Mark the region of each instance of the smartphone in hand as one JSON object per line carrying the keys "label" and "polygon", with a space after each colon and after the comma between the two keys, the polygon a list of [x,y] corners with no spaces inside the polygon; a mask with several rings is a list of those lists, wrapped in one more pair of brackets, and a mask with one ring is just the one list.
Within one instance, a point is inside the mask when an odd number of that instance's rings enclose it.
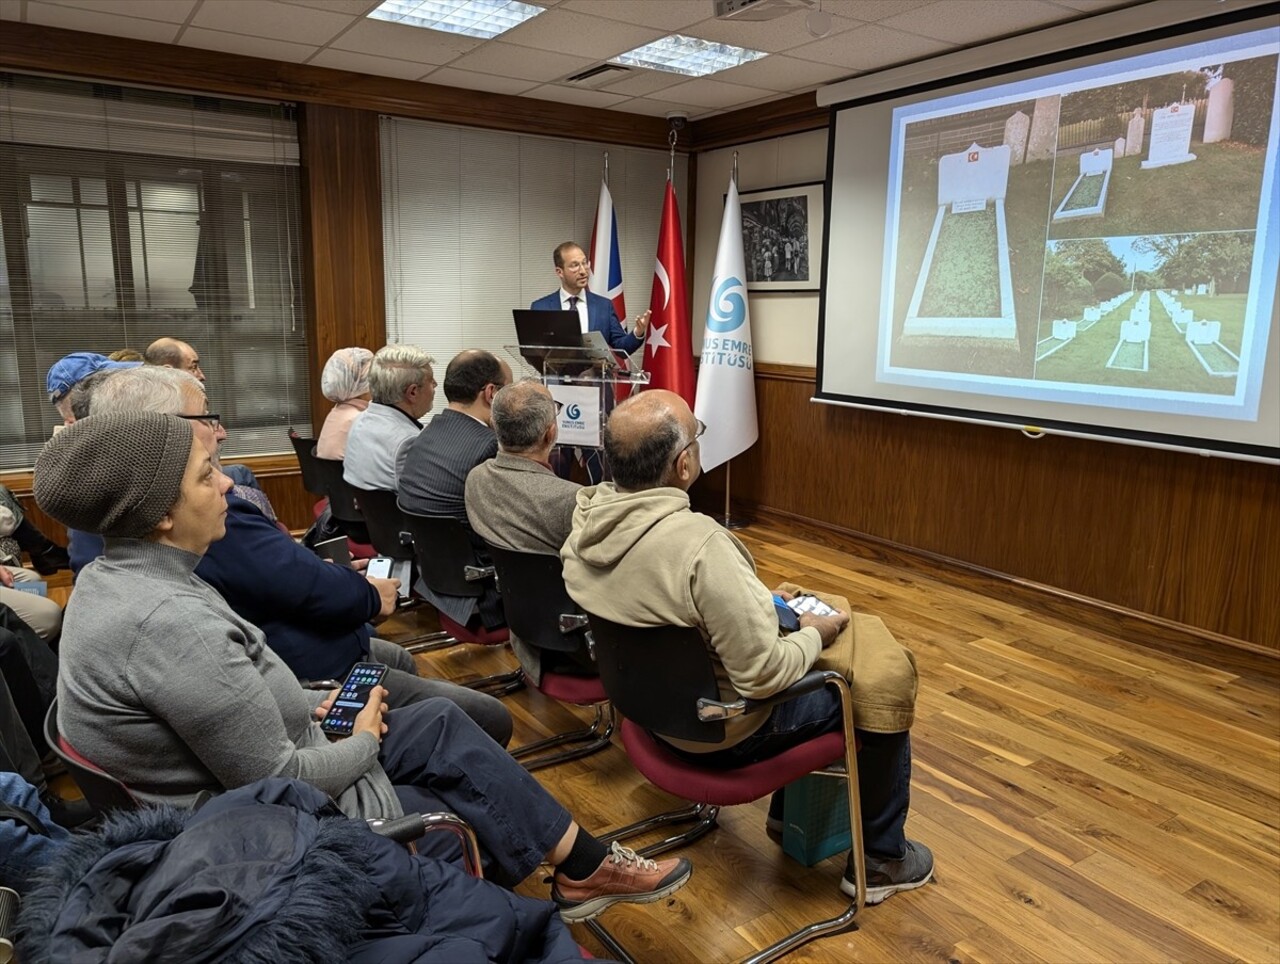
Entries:
{"label": "smartphone in hand", "polygon": [[807,613],[820,617],[835,614],[836,610],[824,603],[816,597],[809,595],[799,595],[792,598],[788,603],[791,609],[800,616]]}
{"label": "smartphone in hand", "polygon": [[327,735],[342,737],[352,735],[355,719],[368,703],[372,689],[380,684],[388,669],[384,663],[360,662],[353,667],[343,683],[332,705],[320,723],[321,728]]}

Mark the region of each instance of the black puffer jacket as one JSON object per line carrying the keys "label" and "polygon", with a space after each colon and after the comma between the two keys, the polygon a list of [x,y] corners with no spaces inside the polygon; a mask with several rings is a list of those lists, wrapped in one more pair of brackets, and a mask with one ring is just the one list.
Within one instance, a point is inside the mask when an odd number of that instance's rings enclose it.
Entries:
{"label": "black puffer jacket", "polygon": [[267,779],[216,797],[196,812],[157,807],[115,817],[97,834],[73,838],[24,903],[19,925],[19,951],[24,964],[69,964],[73,962],[242,962],[252,964],[349,961],[364,964],[495,961],[578,962],[582,957],[551,903],[518,896],[433,858],[416,856],[343,816],[323,794],[298,781]]}

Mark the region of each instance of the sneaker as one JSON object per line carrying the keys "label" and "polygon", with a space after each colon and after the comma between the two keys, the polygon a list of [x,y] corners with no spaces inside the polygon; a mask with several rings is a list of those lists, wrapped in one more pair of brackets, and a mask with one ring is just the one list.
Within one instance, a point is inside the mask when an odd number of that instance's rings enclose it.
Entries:
{"label": "sneaker", "polygon": [[[864,900],[865,905],[874,905],[882,902],[894,893],[918,888],[930,880],[934,867],[933,855],[927,847],[917,842],[908,840],[904,857],[898,860],[882,860],[870,856],[866,858],[867,890]],[[850,856],[840,887],[841,891],[851,897],[856,897],[856,882]]]}
{"label": "sneaker", "polygon": [[597,870],[585,880],[574,881],[557,872],[553,879],[551,898],[559,905],[562,919],[569,923],[585,922],[598,916],[609,907],[618,902],[647,903],[659,900],[676,891],[688,881],[692,871],[691,863],[685,857],[658,862],[646,859],[615,841],[608,855]]}

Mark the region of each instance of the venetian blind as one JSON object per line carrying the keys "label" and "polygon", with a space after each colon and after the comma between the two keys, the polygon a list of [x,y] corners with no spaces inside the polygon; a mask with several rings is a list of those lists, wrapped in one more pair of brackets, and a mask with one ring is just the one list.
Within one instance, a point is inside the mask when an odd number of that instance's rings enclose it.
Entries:
{"label": "venetian blind", "polygon": [[[517,342],[511,312],[558,288],[551,255],[558,243],[571,239],[588,248],[598,199],[605,151],[609,151],[609,185],[617,214],[628,317],[633,317],[648,307],[669,157],[668,152],[464,128],[396,118],[383,118],[381,131],[383,214],[388,342],[414,343],[436,357],[439,380],[449,359],[462,349],[485,348],[507,359],[518,375],[533,373],[503,348]],[[683,211],[687,180],[687,158],[677,155],[673,180]],[[436,393],[435,411],[447,404],[442,392]]]}
{"label": "venetian blind", "polygon": [[210,406],[229,428],[226,456],[288,451],[287,426],[310,427],[303,294],[298,247],[300,237],[297,130],[292,107],[183,95],[115,86],[4,74],[0,76],[0,393],[0,468],[26,468],[60,419],[47,398],[44,376],[55,361],[73,351],[143,350],[155,337],[172,336],[193,344],[206,374]]}

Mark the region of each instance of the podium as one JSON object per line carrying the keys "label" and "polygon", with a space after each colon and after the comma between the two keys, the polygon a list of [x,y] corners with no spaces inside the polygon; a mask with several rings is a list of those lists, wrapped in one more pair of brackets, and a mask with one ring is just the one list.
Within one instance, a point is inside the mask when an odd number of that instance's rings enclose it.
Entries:
{"label": "podium", "polygon": [[578,335],[579,344],[524,344],[504,347],[509,351],[517,353],[535,370],[558,404],[559,446],[586,449],[601,449],[604,425],[617,397],[619,387],[629,390],[649,383],[649,373],[642,371],[631,371],[620,363],[599,332],[590,331]]}

